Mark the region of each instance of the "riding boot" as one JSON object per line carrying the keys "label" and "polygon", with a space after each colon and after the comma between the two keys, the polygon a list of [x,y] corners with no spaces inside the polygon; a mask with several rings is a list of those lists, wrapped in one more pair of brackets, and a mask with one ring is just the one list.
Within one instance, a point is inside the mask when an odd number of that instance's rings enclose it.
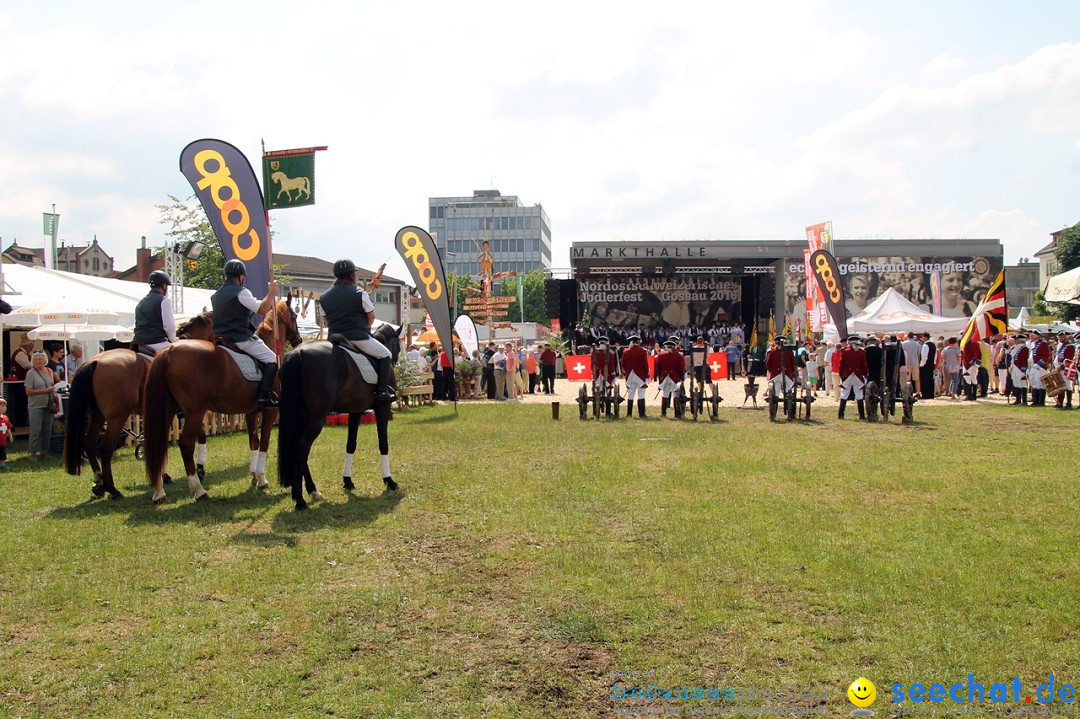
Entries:
{"label": "riding boot", "polygon": [[394,392],[388,388],[389,376],[392,369],[392,359],[388,357],[378,359],[377,374],[378,372],[377,384],[374,399],[376,403],[392,403],[396,398]]}
{"label": "riding boot", "polygon": [[857,406],[860,420],[866,420],[865,407],[865,400],[857,400]]}
{"label": "riding boot", "polygon": [[268,409],[275,408],[279,406],[277,399],[273,397],[272,391],[278,367],[277,362],[269,362],[261,364],[262,375],[259,388],[258,399],[258,404],[261,409]]}
{"label": "riding boot", "polygon": [[661,407],[661,417],[667,417],[667,412],[670,405],[670,397],[663,397]]}
{"label": "riding boot", "polygon": [[847,401],[846,399],[841,399],[839,405],[838,415],[838,419],[844,419],[845,408]]}
{"label": "riding boot", "polygon": [[646,418],[645,411],[645,404],[646,400],[640,397],[637,401],[638,415],[640,419]]}

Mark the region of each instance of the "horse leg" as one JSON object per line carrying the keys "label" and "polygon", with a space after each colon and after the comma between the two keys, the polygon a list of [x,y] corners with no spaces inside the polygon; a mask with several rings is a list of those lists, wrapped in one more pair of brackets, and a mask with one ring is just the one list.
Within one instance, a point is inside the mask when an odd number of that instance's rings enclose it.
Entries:
{"label": "horse leg", "polygon": [[98,439],[104,424],[104,417],[92,411],[86,434],[83,440],[83,451],[93,472],[94,481],[90,491],[97,497],[103,497],[106,492],[102,477],[102,468],[98,458]]}
{"label": "horse leg", "polygon": [[203,454],[200,458],[205,462],[205,435],[202,429],[202,422],[192,421],[196,418],[202,418],[205,414],[205,409],[199,412],[186,412],[187,420],[184,425],[184,429],[180,437],[179,444],[186,474],[189,490],[196,501],[201,501],[209,498],[209,494],[203,486],[199,475],[195,458],[195,449],[196,439],[203,439],[200,443],[200,449]]}
{"label": "horse leg", "polygon": [[205,466],[207,454],[207,437],[202,422],[198,423],[197,441],[195,461],[195,470],[200,481],[205,480]]}
{"label": "horse leg", "polygon": [[305,463],[303,471],[303,478],[305,487],[313,501],[323,501],[325,498],[318,489],[314,481],[309,465]]}
{"label": "horse leg", "polygon": [[[265,478],[266,449],[269,443],[269,439],[267,435],[267,427],[273,423],[268,415],[271,411],[263,412],[256,411],[245,414],[246,427],[248,435],[250,456],[249,465],[249,471],[251,475],[251,487],[258,489],[265,489],[268,484]],[[261,416],[262,429],[260,434],[257,424]],[[266,445],[262,445],[265,439]]]}
{"label": "horse leg", "polygon": [[343,486],[346,491],[351,491],[356,489],[352,479],[352,465],[357,444],[357,439],[358,429],[362,413],[350,413],[348,416],[348,430],[346,452],[342,474]]}
{"label": "horse leg", "polygon": [[380,454],[382,473],[386,491],[397,491],[400,487],[391,477],[389,458],[388,435],[387,429],[392,406],[388,403],[377,403],[375,407],[379,448]]}
{"label": "horse leg", "polygon": [[100,459],[101,463],[100,478],[103,490],[113,499],[123,499],[123,494],[116,489],[111,467],[111,458],[119,441],[126,417],[117,418],[113,417],[107,423],[103,442],[100,447]]}
{"label": "horse leg", "polygon": [[[321,432],[323,415],[313,415],[308,418],[307,423],[298,439],[299,448],[298,465],[304,468],[304,480],[310,480],[311,476],[308,463],[311,447]],[[304,484],[298,476],[292,484],[292,497],[295,503],[296,510],[305,510],[308,506],[303,497]],[[312,480],[308,491],[315,487]],[[313,501],[318,490],[312,494]],[[320,493],[317,498],[323,498]]]}

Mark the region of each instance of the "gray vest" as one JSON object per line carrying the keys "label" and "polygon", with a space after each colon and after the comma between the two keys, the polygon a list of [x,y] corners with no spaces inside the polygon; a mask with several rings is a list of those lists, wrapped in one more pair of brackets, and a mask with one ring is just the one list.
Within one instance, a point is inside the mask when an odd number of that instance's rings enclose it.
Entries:
{"label": "gray vest", "polygon": [[212,296],[211,301],[214,313],[214,332],[233,342],[244,342],[253,338],[250,319],[252,313],[237,299],[244,286],[229,282],[221,286]]}
{"label": "gray vest", "polygon": [[161,306],[165,296],[152,289],[137,305],[134,315],[135,325],[133,341],[140,344],[157,344],[168,340],[163,324]]}
{"label": "gray vest", "polygon": [[319,300],[322,312],[327,321],[328,334],[340,334],[351,340],[363,340],[370,338],[370,329],[367,319],[367,313],[364,309],[362,300],[363,292],[361,288],[349,283],[336,284],[321,295]]}

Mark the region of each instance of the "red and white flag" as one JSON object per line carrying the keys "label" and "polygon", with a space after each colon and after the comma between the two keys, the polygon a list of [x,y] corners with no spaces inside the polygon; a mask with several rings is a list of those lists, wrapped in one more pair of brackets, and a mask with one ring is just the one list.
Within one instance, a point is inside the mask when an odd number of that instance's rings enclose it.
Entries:
{"label": "red and white flag", "polygon": [[568,355],[565,359],[565,365],[568,381],[591,381],[592,377],[592,355]]}
{"label": "red and white flag", "polygon": [[712,380],[717,380],[728,377],[727,372],[727,360],[725,352],[712,352],[707,355],[707,363],[710,369],[710,376]]}

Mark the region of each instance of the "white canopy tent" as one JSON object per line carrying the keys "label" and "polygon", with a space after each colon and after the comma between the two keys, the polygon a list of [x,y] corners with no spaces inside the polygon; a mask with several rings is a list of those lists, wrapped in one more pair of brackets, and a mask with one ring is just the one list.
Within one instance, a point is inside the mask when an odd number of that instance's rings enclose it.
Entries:
{"label": "white canopy tent", "polygon": [[1045,300],[1049,302],[1055,302],[1075,304],[1080,304],[1080,266],[1051,277],[1048,281],[1044,291]]}
{"label": "white canopy tent", "polygon": [[[937,334],[960,334],[967,326],[969,318],[951,318],[934,315],[912,303],[892,288],[889,288],[862,311],[853,317],[848,318],[846,335],[871,333],[892,334],[900,332],[922,332],[927,331]],[[840,337],[834,324],[830,323],[824,326],[825,340],[837,341]]]}

